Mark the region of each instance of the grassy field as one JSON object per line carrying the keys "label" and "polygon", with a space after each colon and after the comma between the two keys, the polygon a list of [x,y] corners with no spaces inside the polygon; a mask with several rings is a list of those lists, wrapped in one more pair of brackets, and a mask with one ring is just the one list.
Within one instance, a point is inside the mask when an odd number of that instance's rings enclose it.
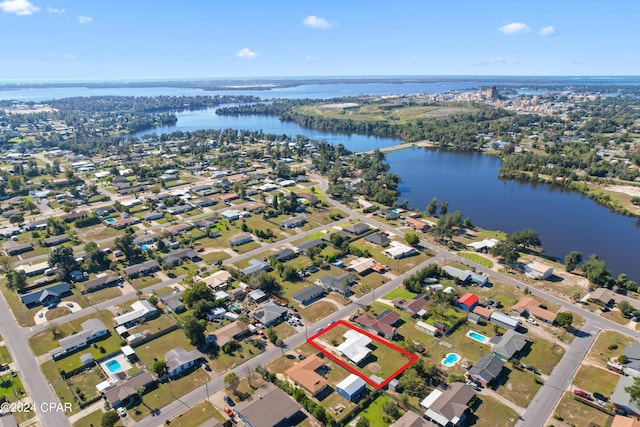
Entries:
{"label": "grassy field", "polygon": [[325,301],[320,300],[315,302],[308,306],[298,308],[298,312],[303,318],[307,323],[314,323],[336,311],[337,307],[333,304]]}
{"label": "grassy field", "polygon": [[383,296],[383,298],[389,300],[393,300],[397,298],[403,298],[407,300],[413,299],[417,294],[414,293],[407,290],[404,287],[400,287],[396,289]]}
{"label": "grassy field", "polygon": [[382,419],[384,417],[388,417],[383,411],[382,409],[387,402],[389,402],[390,398],[384,395],[380,395],[367,406],[359,415],[369,420],[371,427],[384,427],[390,425]]}
{"label": "grassy field", "polygon": [[496,392],[522,408],[526,408],[542,385],[535,381],[538,377],[528,371],[523,371],[513,368],[505,367],[499,381],[506,382],[497,386]]}
{"label": "grassy field", "polygon": [[174,348],[178,347],[182,347],[187,351],[193,350],[194,348],[184,334],[183,330],[176,330],[162,336],[136,348],[136,353],[138,356],[148,368],[152,368],[155,359],[164,359],[165,353]]}
{"label": "grassy field", "polygon": [[4,346],[0,346],[0,363],[11,363],[12,361],[12,359],[7,348]]}
{"label": "grassy field", "polygon": [[609,397],[614,391],[621,376],[604,368],[600,368],[589,365],[581,365],[573,381],[574,386],[590,393],[597,392]]}
{"label": "grassy field", "polygon": [[80,407],[76,402],[73,393],[65,381],[61,377],[57,367],[54,361],[48,361],[41,364],[41,368],[48,382],[53,388],[61,403],[72,402],[72,410],[70,415],[79,411],[80,411]]}
{"label": "grassy field", "polygon": [[98,304],[102,302],[107,301],[122,295],[122,293],[119,287],[108,287],[91,293],[85,294],[84,297],[89,304],[93,305]]}
{"label": "grassy field", "polygon": [[[97,410],[80,419],[73,424],[73,427],[84,427],[92,425],[96,426],[96,427],[101,425],[102,418],[104,413],[102,410]],[[116,427],[122,426],[121,422],[116,423]]]}
{"label": "grassy field", "polygon": [[467,252],[460,252],[459,255],[476,263],[486,267],[489,268],[493,268],[494,265],[493,261],[490,260],[482,256],[475,253]]}
{"label": "grassy field", "polygon": [[562,397],[553,415],[560,418],[565,422],[577,426],[587,426],[591,423],[595,423],[601,426],[610,426],[613,419],[613,417],[595,408],[591,407],[576,400],[572,396],[570,392],[565,392]]}
{"label": "grassy field", "polygon": [[564,348],[552,342],[537,337],[534,342],[530,346],[527,355],[521,359],[521,362],[527,365],[533,366],[538,370],[544,374],[549,375],[565,353]]}
{"label": "grassy field", "polygon": [[221,422],[225,422],[225,417],[221,414],[207,401],[203,401],[187,410],[187,411],[170,420],[170,425],[174,427],[198,427],[206,421],[211,419],[215,419]]}
{"label": "grassy field", "polygon": [[158,277],[153,276],[155,275],[152,275],[148,276],[143,276],[136,279],[132,281],[130,281],[131,285],[137,290],[141,290],[147,287],[161,282],[161,279]]}
{"label": "grassy field", "polygon": [[468,425],[479,427],[511,427],[518,421],[518,414],[510,408],[500,403],[492,397],[476,395],[476,400],[472,408],[474,411],[472,415],[470,415]]}
{"label": "grassy field", "polygon": [[609,359],[621,355],[624,348],[634,342],[632,338],[613,331],[603,331],[598,336],[591,349],[587,355],[587,359],[602,365],[604,367]]}

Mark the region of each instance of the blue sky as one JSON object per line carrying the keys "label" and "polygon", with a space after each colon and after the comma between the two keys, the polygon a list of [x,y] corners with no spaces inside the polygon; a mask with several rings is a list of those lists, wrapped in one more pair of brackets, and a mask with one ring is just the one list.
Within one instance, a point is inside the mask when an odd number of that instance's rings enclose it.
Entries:
{"label": "blue sky", "polygon": [[616,0],[604,1],[545,0],[469,1],[444,0],[386,1],[368,0],[282,1],[148,0],[111,1],[105,0],[0,0],[0,80],[59,80],[314,76],[403,75],[637,75],[640,68],[638,20],[640,16],[640,2]]}

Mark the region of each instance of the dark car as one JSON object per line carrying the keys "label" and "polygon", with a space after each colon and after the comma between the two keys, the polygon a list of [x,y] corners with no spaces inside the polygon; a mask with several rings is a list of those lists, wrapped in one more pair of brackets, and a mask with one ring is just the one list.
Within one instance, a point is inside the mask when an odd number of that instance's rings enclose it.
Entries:
{"label": "dark car", "polygon": [[608,401],[608,398],[601,394],[597,392],[594,392],[593,395],[594,398],[601,401],[606,402]]}
{"label": "dark car", "polygon": [[235,402],[227,395],[224,396],[224,401],[230,406],[235,406]]}

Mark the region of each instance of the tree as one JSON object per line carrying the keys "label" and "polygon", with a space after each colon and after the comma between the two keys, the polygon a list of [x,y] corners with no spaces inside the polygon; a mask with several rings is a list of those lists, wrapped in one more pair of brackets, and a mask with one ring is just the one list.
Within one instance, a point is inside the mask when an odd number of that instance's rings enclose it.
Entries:
{"label": "tree", "polygon": [[102,417],[101,424],[102,427],[114,427],[116,424],[120,419],[119,414],[118,416],[117,412],[112,410],[112,411],[105,412]]}
{"label": "tree", "polygon": [[155,295],[150,295],[147,299],[147,301],[155,307],[158,303],[159,301],[157,296]]}
{"label": "tree", "polygon": [[20,291],[26,287],[27,281],[27,276],[24,270],[10,270],[6,272],[7,284],[8,289],[14,289]]}
{"label": "tree", "polygon": [[570,272],[574,270],[582,260],[582,256],[581,252],[575,251],[571,251],[565,258],[565,268],[567,272]]}
{"label": "tree", "polygon": [[634,310],[630,303],[624,300],[620,300],[622,301],[618,302],[617,307],[620,311],[622,315],[626,317],[630,317],[632,314]]}
{"label": "tree", "polygon": [[14,214],[9,218],[9,222],[12,224],[20,224],[24,222],[24,216],[21,214]]}
{"label": "tree", "polygon": [[640,404],[640,378],[635,378],[634,383],[630,386],[624,388],[625,392],[629,393],[630,397],[634,401],[638,404]]}
{"label": "tree", "polygon": [[495,256],[499,258],[502,263],[506,265],[510,265],[517,261],[519,255],[517,251],[517,247],[511,242],[507,240],[497,243],[494,247],[490,249],[490,253]]}
{"label": "tree", "polygon": [[12,264],[12,260],[10,257],[6,256],[0,256],[0,272],[2,272],[7,273],[11,268]]}
{"label": "tree", "polygon": [[186,337],[190,340],[191,344],[197,347],[203,344],[205,338],[204,333],[206,330],[206,322],[202,320],[196,318],[193,314],[189,313],[183,317],[182,326]]}
{"label": "tree", "polygon": [[626,354],[622,354],[618,357],[618,361],[619,363],[624,365],[624,364],[628,363],[628,356],[624,355]]}
{"label": "tree", "polygon": [[607,286],[611,279],[611,275],[606,266],[606,262],[604,260],[600,260],[596,254],[590,256],[588,260],[583,264],[583,270],[588,280],[592,283],[598,286],[603,287]]}
{"label": "tree", "polygon": [[225,386],[234,394],[238,393],[237,392],[237,389],[239,385],[240,380],[234,372],[231,372],[225,376],[224,379]]}
{"label": "tree", "polygon": [[166,366],[166,361],[162,360],[163,359],[159,359],[154,361],[152,369],[155,374],[158,375],[162,374],[165,370],[167,365]]}
{"label": "tree", "polygon": [[361,415],[358,420],[355,427],[370,427],[371,424],[369,420],[365,417]]}
{"label": "tree", "polygon": [[555,322],[559,325],[564,327],[567,328],[571,326],[573,322],[573,314],[569,312],[561,312],[556,315]]}
{"label": "tree", "polygon": [[114,241],[114,245],[115,249],[119,250],[123,253],[125,257],[129,262],[133,261],[142,256],[142,251],[134,242],[134,235],[126,233],[118,237]]}
{"label": "tree", "polygon": [[426,208],[426,212],[428,216],[433,217],[435,214],[437,210],[437,198],[433,197]]}
{"label": "tree", "polygon": [[524,248],[537,247],[541,247],[541,241],[538,234],[535,230],[531,229],[526,229],[514,233],[509,236],[508,240],[518,247]]}
{"label": "tree", "polygon": [[397,404],[393,400],[389,400],[383,407],[382,409],[384,413],[395,419],[399,418],[400,414],[401,416],[400,411]]}
{"label": "tree", "polygon": [[420,241],[420,240],[419,236],[415,233],[406,233],[405,235],[405,239],[408,244],[412,246],[418,246]]}
{"label": "tree", "polygon": [[203,282],[195,282],[192,287],[184,291],[182,298],[183,302],[188,308],[192,308],[198,301],[213,301],[214,297],[213,291]]}
{"label": "tree", "polygon": [[444,201],[442,201],[439,206],[440,214],[440,215],[444,215],[447,214],[449,205],[448,202]]}
{"label": "tree", "polygon": [[51,268],[58,268],[58,274],[61,280],[68,280],[70,272],[78,269],[79,266],[76,260],[72,249],[68,247],[60,247],[53,250],[49,257],[48,263]]}
{"label": "tree", "polygon": [[580,292],[576,291],[573,291],[571,295],[572,300],[576,301],[580,299],[581,297],[581,296]]}

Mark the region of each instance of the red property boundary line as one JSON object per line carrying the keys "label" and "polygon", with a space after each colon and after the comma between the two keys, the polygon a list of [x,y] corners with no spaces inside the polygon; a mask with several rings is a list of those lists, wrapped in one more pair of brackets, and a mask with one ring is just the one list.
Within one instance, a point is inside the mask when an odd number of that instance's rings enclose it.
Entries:
{"label": "red property boundary line", "polygon": [[[307,343],[315,348],[348,371],[360,377],[369,384],[377,389],[381,389],[402,372],[418,360],[418,356],[411,353],[387,341],[376,335],[370,333],[342,320],[338,321],[307,339]],[[364,375],[349,364],[337,357],[320,345],[313,341],[339,325],[341,325],[358,332],[380,343],[397,351],[407,357],[410,360],[406,363],[395,372],[379,384]]]}

